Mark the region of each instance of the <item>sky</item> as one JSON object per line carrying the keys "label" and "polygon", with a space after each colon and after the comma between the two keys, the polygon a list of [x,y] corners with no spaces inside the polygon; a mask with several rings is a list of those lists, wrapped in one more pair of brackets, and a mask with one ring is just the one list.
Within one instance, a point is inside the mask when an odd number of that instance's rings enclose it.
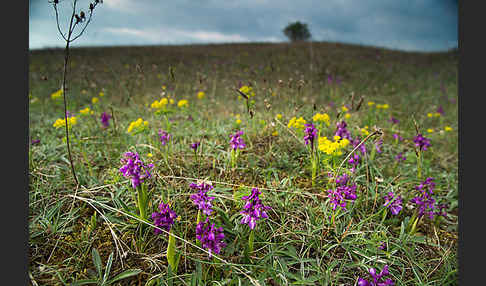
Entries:
{"label": "sky", "polygon": [[[169,1],[157,0],[105,0],[94,9],[92,20],[82,35],[70,44],[71,47],[96,46],[170,45],[189,44],[258,42],[284,42],[288,41],[282,31],[289,23],[299,21],[307,24],[314,41],[338,42],[381,47],[397,50],[410,51],[443,51],[458,47],[458,0],[328,0],[324,1],[296,0],[176,0]],[[52,1],[44,0],[29,0],[29,49],[64,47],[65,43],[58,30]],[[58,8],[60,28],[63,33],[67,32],[73,0],[59,0]],[[77,0],[76,12],[88,11],[90,0]]]}

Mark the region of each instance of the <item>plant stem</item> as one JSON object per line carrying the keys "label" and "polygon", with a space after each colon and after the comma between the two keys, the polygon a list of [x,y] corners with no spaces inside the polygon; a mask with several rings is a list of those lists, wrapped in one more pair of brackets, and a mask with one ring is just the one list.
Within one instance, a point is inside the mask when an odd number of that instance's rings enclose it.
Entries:
{"label": "plant stem", "polygon": [[146,188],[143,184],[137,188],[137,193],[138,205],[140,214],[140,218],[144,220],[147,220],[146,208],[147,198]]}
{"label": "plant stem", "polygon": [[311,180],[313,188],[315,185],[315,180],[317,173],[318,164],[318,160],[311,152],[311,160],[312,176]]}
{"label": "plant stem", "polygon": [[64,115],[65,121],[65,128],[67,148],[68,152],[68,156],[71,168],[71,171],[77,186],[79,184],[75,171],[72,159],[70,147],[67,114],[66,88],[67,68],[68,61],[69,57],[69,46],[70,40],[72,33],[72,26],[74,14],[74,10],[73,8],[73,13],[71,19],[68,36],[66,43],[65,52],[64,64],[63,77],[63,81],[62,85],[63,91]]}
{"label": "plant stem", "polygon": [[254,247],[254,230],[250,230],[250,232],[248,244],[249,253],[250,255],[253,251]]}
{"label": "plant stem", "polygon": [[[203,215],[201,211],[202,210],[198,210],[196,222],[196,225],[200,224],[198,223],[201,222],[202,218],[202,214]],[[201,247],[201,240],[200,242],[197,238],[196,241],[196,245],[200,247]]]}
{"label": "plant stem", "polygon": [[420,179],[421,179],[421,175],[422,161],[421,151],[420,150],[416,153],[418,154],[417,157],[417,178]]}

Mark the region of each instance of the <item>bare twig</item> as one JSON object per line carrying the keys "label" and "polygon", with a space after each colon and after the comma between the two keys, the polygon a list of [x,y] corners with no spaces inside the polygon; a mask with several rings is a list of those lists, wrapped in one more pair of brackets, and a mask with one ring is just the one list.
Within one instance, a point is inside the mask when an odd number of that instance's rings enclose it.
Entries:
{"label": "bare twig", "polygon": [[59,14],[57,9],[57,5],[59,1],[53,0],[53,6],[55,11],[56,17],[56,22],[59,33],[66,42],[63,73],[62,88],[63,93],[64,115],[65,124],[66,142],[69,160],[72,174],[77,185],[79,185],[79,182],[77,178],[72,158],[72,155],[70,147],[69,133],[67,113],[66,85],[67,73],[67,69],[69,57],[69,47],[70,43],[80,37],[88,25],[91,20],[93,11],[95,7],[99,2],[99,0],[95,0],[94,4],[90,4],[89,11],[90,9],[90,14],[88,20],[83,28],[80,33],[72,38],[75,27],[85,19],[83,10],[80,17],[76,13],[76,8],[77,0],[73,0],[73,9],[70,20],[67,34],[67,38],[61,30],[59,23]]}

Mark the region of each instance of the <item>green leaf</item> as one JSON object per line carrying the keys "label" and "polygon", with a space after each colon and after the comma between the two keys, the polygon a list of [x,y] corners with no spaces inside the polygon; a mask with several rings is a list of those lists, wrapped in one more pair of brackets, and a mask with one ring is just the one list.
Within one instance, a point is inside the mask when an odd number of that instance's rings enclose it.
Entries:
{"label": "green leaf", "polygon": [[103,284],[108,280],[111,269],[113,258],[114,253],[112,252],[109,257],[105,268],[105,272],[103,278]]}
{"label": "green leaf", "polygon": [[86,279],[82,280],[76,281],[71,284],[71,286],[77,286],[89,284],[97,284],[98,282],[97,280],[93,279]]}
{"label": "green leaf", "polygon": [[92,250],[92,256],[93,262],[95,266],[98,273],[98,278],[101,279],[102,275],[102,265],[100,256],[98,251],[94,248]]}
{"label": "green leaf", "polygon": [[241,187],[240,187],[234,192],[233,197],[236,201],[242,203],[242,198],[243,196],[247,196],[251,194],[251,190],[248,188],[243,186]]}
{"label": "green leaf", "polygon": [[134,276],[138,275],[138,274],[143,271],[140,269],[129,269],[119,274],[110,280],[108,284],[111,284],[117,281]]}
{"label": "green leaf", "polygon": [[[225,231],[227,230],[231,230],[231,227],[232,229],[234,225],[232,224],[230,219],[228,216],[226,211],[218,207],[214,206],[213,205],[213,209],[218,212],[218,213],[222,219],[224,224],[225,224]],[[232,233],[234,232],[228,231]]]}
{"label": "green leaf", "polygon": [[167,280],[167,284],[168,286],[172,286],[173,284],[173,280],[174,274],[173,274],[171,265],[169,263],[168,267]]}
{"label": "green leaf", "polygon": [[180,251],[178,254],[177,252],[175,264],[175,268],[174,272],[177,273],[178,266],[182,255],[181,255]]}
{"label": "green leaf", "polygon": [[167,256],[168,263],[174,271],[175,273],[177,269],[176,263],[175,252],[175,245],[176,243],[175,238],[174,236],[169,234],[169,240],[167,248],[166,256]]}
{"label": "green leaf", "polygon": [[202,266],[200,262],[197,262],[196,267],[197,284],[198,285],[202,285]]}
{"label": "green leaf", "polygon": [[191,284],[189,285],[193,286],[197,286],[197,277],[196,272],[193,272],[191,276]]}
{"label": "green leaf", "polygon": [[131,211],[129,207],[123,202],[124,201],[118,198],[115,198],[115,201],[120,204],[125,212],[130,213],[131,213]]}

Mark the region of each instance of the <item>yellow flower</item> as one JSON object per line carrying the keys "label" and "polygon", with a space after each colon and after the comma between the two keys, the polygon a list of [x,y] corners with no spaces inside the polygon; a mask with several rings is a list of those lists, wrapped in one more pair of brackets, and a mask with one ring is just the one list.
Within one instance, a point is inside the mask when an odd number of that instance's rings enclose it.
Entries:
{"label": "yellow flower", "polygon": [[156,109],[157,107],[158,109],[160,104],[158,100],[155,100],[151,105],[150,107]]}
{"label": "yellow flower", "polygon": [[184,107],[188,107],[188,101],[185,99],[183,99],[179,101],[178,102],[177,106],[181,108]]}
{"label": "yellow flower", "polygon": [[296,117],[292,117],[289,122],[288,124],[288,128],[295,127],[293,128],[300,129],[304,129],[305,127],[304,125],[307,123],[305,119],[302,118],[304,117],[300,117],[297,119]]}
{"label": "yellow flower", "polygon": [[100,100],[96,97],[93,97],[92,99],[92,103],[95,104]]}
{"label": "yellow flower", "polygon": [[449,132],[453,130],[450,126],[445,126],[444,130],[447,132]]}
{"label": "yellow flower", "polygon": [[330,118],[328,114],[324,113],[325,114],[316,113],[312,118],[314,122],[324,122],[328,127],[330,124]]}
{"label": "yellow flower", "polygon": [[432,116],[433,118],[433,114],[431,113],[427,113],[427,117],[431,118]]}
{"label": "yellow flower", "polygon": [[348,108],[344,106],[343,105],[341,109],[343,112],[347,112],[348,110]]}
{"label": "yellow flower", "polygon": [[428,129],[427,130],[428,133],[433,133],[434,131],[434,130],[430,128]]}
{"label": "yellow flower", "polygon": [[150,158],[154,156],[153,155],[152,153],[148,153],[147,156],[148,157]]}
{"label": "yellow flower", "polygon": [[290,128],[292,127],[296,120],[296,117],[292,117],[289,121],[287,127]]}
{"label": "yellow flower", "polygon": [[345,138],[339,141],[339,146],[342,148],[347,146],[348,144],[349,146],[350,141],[347,139]]}
{"label": "yellow flower", "polygon": [[239,89],[242,93],[243,93],[249,97],[251,97],[255,96],[255,94],[252,88],[253,87],[250,87],[245,85],[243,86]]}
{"label": "yellow flower", "polygon": [[156,100],[152,103],[150,107],[153,109],[157,109],[157,110],[161,109],[165,109],[165,107],[168,103],[168,102],[167,98],[163,97],[165,98],[160,99],[160,101]]}
{"label": "yellow flower", "polygon": [[[65,127],[66,123],[65,119],[63,118],[59,118],[54,122],[53,127],[57,128],[56,129],[61,127]],[[67,117],[68,123],[67,122],[68,128],[69,128],[77,123],[77,118],[73,116],[74,117]]]}
{"label": "yellow flower", "polygon": [[197,94],[198,99],[203,99],[205,97],[205,93],[203,91],[199,91]]}
{"label": "yellow flower", "polygon": [[382,107],[384,109],[388,109],[389,107],[389,105],[387,104],[383,104]]}
{"label": "yellow flower", "polygon": [[83,115],[93,114],[93,110],[92,112],[89,107],[87,107],[85,108],[80,110],[80,113]]}
{"label": "yellow flower", "polygon": [[369,101],[367,104],[369,105],[367,106],[371,106],[370,107],[374,105],[376,103],[372,101]]}
{"label": "yellow flower", "polygon": [[60,89],[59,90],[51,94],[51,99],[55,100],[61,97],[63,93],[63,91],[64,90]]}
{"label": "yellow flower", "polygon": [[280,120],[282,119],[282,115],[280,114],[276,114],[276,118]]}
{"label": "yellow flower", "polygon": [[369,131],[368,128],[370,128],[366,125],[365,127],[360,129],[360,130],[365,136],[369,135]]}
{"label": "yellow flower", "polygon": [[104,96],[104,92],[100,91],[102,92],[99,92],[99,97],[103,97]]}
{"label": "yellow flower", "polygon": [[174,99],[170,98],[169,101],[170,104],[174,104]]}
{"label": "yellow flower", "polygon": [[148,127],[149,124],[148,121],[145,121],[141,118],[139,118],[135,121],[131,122],[127,130],[127,133],[132,133],[132,131],[136,131],[134,132],[138,133],[144,130]]}
{"label": "yellow flower", "polygon": [[241,124],[241,120],[240,119],[236,119],[236,123],[237,125]]}
{"label": "yellow flower", "polygon": [[273,132],[272,135],[273,136],[278,136],[278,131],[277,130]]}
{"label": "yellow flower", "polygon": [[439,117],[442,115],[440,113],[436,112],[435,114],[434,112],[434,117]]}
{"label": "yellow flower", "polygon": [[347,139],[341,139],[340,136],[335,136],[333,137],[334,141],[329,140],[327,137],[319,137],[318,140],[318,150],[325,153],[329,155],[335,155],[339,156],[343,154],[344,153],[340,150],[348,145],[349,145],[350,141]]}
{"label": "yellow flower", "polygon": [[351,116],[351,114],[347,113],[345,115],[346,120],[347,118],[348,120]]}
{"label": "yellow flower", "polygon": [[162,85],[162,90],[166,91],[164,90],[166,90],[166,86],[164,85]]}

